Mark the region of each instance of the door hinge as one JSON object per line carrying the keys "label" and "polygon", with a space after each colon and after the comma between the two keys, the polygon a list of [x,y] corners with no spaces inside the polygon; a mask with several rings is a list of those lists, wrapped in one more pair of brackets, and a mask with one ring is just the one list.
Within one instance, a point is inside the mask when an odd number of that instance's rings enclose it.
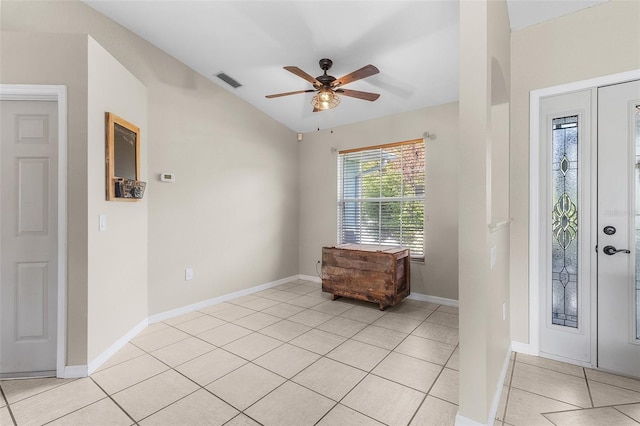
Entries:
{"label": "door hinge", "polygon": [[595,248],[595,252],[598,253],[598,245],[596,245]]}

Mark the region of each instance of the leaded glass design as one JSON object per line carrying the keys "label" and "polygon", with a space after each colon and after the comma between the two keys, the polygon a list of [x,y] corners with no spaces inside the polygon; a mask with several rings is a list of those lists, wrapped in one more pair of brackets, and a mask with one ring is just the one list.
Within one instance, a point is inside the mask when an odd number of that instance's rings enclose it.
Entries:
{"label": "leaded glass design", "polygon": [[552,233],[552,323],[558,325],[577,328],[578,324],[578,148],[578,116],[570,116],[561,118],[557,118],[552,121]]}
{"label": "leaded glass design", "polygon": [[640,104],[635,109],[635,166],[634,170],[635,178],[635,293],[636,335],[636,339],[640,339]]}

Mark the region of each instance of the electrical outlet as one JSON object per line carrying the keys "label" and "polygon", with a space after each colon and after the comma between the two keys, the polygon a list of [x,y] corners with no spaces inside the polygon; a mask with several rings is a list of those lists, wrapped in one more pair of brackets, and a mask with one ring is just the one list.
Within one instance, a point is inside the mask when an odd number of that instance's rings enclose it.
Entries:
{"label": "electrical outlet", "polygon": [[194,279],[193,278],[193,269],[191,268],[186,268],[185,271],[185,279],[186,281]]}

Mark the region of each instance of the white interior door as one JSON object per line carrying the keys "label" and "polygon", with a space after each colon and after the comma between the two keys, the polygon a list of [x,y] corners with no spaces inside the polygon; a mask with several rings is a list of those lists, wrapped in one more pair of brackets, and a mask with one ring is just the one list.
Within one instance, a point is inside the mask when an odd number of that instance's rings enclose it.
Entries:
{"label": "white interior door", "polygon": [[604,369],[640,378],[640,80],[627,83],[604,87],[598,89],[598,282],[598,366]]}
{"label": "white interior door", "polygon": [[56,102],[36,101],[0,101],[1,135],[0,166],[1,211],[0,216],[0,309],[0,377],[17,377],[25,375],[55,374],[56,366],[57,332],[57,170],[58,165],[57,152],[58,119]]}
{"label": "white interior door", "polygon": [[541,200],[539,216],[540,220],[540,249],[541,281],[539,286],[540,354],[547,357],[589,366],[593,363],[592,285],[593,241],[591,233],[593,192],[592,168],[592,89],[548,97],[540,100],[540,177]]}

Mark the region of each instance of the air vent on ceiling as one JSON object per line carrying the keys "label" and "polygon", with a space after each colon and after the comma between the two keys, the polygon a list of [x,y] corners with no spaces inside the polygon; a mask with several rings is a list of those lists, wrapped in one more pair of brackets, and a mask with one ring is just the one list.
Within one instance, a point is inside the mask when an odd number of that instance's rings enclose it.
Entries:
{"label": "air vent on ceiling", "polygon": [[237,87],[243,86],[241,84],[234,79],[222,72],[215,75],[220,79],[234,88],[239,88]]}

